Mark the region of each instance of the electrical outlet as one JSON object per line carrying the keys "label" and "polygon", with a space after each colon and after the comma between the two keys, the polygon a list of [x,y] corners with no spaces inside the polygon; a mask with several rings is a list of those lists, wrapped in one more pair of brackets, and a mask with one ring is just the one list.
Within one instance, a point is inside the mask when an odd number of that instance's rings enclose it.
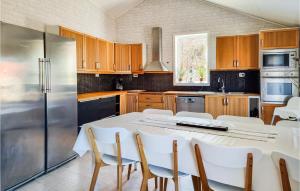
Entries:
{"label": "electrical outlet", "polygon": [[100,74],[95,74],[95,78],[96,76],[97,78],[100,77]]}
{"label": "electrical outlet", "polygon": [[136,78],[138,77],[138,74],[133,74],[133,77]]}
{"label": "electrical outlet", "polygon": [[243,78],[247,75],[243,72],[240,72],[239,75],[240,78]]}

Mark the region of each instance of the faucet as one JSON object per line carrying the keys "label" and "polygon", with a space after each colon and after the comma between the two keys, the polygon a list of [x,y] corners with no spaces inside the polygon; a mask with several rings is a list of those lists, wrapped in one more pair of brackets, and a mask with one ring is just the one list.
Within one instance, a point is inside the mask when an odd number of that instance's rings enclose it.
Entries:
{"label": "faucet", "polygon": [[221,79],[221,77],[218,78],[218,83],[222,83],[222,87],[218,89],[222,91],[222,93],[225,93],[225,86],[224,79]]}

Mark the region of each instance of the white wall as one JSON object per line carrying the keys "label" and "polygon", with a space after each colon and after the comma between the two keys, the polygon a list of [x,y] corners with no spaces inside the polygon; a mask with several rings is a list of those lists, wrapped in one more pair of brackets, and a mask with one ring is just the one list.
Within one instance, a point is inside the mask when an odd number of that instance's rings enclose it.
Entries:
{"label": "white wall", "polygon": [[173,35],[178,34],[208,32],[210,37],[209,42],[209,62],[210,68],[215,68],[216,40],[216,36],[237,34],[256,33],[263,28],[268,28],[279,27],[273,24],[234,12],[228,9],[221,8],[205,1],[197,0],[145,0],[145,1],[133,9],[130,10],[116,20],[117,26],[117,41],[122,42],[142,42],[146,43],[148,48],[147,53],[147,60],[151,62],[151,46],[152,42],[151,33],[151,28],[157,26],[162,27],[163,33],[163,63],[169,62],[167,67],[172,70],[173,56]]}
{"label": "white wall", "polygon": [[108,16],[100,9],[93,4],[88,0],[1,0],[1,20],[5,22],[27,27],[43,31],[45,24],[52,25],[59,25],[67,27],[78,31],[109,40],[115,40],[116,36],[116,25],[114,20]]}

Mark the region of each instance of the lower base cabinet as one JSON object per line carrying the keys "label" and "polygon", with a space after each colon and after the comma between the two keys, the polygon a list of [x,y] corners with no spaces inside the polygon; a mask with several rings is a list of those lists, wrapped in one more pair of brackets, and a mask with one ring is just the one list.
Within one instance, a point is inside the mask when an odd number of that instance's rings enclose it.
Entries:
{"label": "lower base cabinet", "polygon": [[[286,105],[283,104],[264,104],[266,103],[262,104],[261,112],[262,110],[262,115],[261,117],[265,124],[271,124],[272,119],[274,111],[276,107],[282,107]],[[278,117],[276,117],[274,123],[274,124],[281,119]]]}
{"label": "lower base cabinet", "polygon": [[127,96],[126,111],[128,113],[134,112],[138,112],[138,93],[128,93]]}
{"label": "lower base cabinet", "polygon": [[146,109],[162,109],[164,108],[163,101],[163,95],[158,93],[155,94],[151,93],[141,93],[143,94],[139,94],[138,109],[139,112],[143,112]]}
{"label": "lower base cabinet", "polygon": [[221,115],[226,115],[243,116],[245,117],[249,115],[248,113],[249,109],[248,96],[232,95],[209,95],[205,96],[205,112],[208,113],[212,114],[214,118],[216,118]]}
{"label": "lower base cabinet", "polygon": [[163,99],[164,107],[165,110],[169,110],[173,111],[174,114],[176,114],[176,97],[178,96],[174,95],[163,95]]}

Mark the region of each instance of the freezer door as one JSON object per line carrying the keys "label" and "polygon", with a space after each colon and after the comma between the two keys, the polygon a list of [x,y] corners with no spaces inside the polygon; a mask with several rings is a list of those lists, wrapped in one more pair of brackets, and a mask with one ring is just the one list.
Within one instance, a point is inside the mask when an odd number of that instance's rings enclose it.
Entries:
{"label": "freezer door", "polygon": [[45,118],[44,95],[40,90],[41,86],[40,81],[41,77],[39,71],[39,65],[38,60],[44,56],[43,47],[43,33],[9,24],[1,23],[1,50],[0,73],[0,115],[1,137],[1,190],[7,189],[27,180],[36,175],[43,172],[45,167]]}
{"label": "freezer door", "polygon": [[47,96],[46,95],[47,103],[47,169],[52,168],[64,162],[74,155],[72,148],[75,142],[77,135],[77,85],[76,62],[76,45],[74,40],[65,38],[50,34],[46,34],[45,38],[46,40],[46,60],[48,60],[46,64],[47,71],[46,74],[47,78],[46,83],[46,89],[48,89]]}

